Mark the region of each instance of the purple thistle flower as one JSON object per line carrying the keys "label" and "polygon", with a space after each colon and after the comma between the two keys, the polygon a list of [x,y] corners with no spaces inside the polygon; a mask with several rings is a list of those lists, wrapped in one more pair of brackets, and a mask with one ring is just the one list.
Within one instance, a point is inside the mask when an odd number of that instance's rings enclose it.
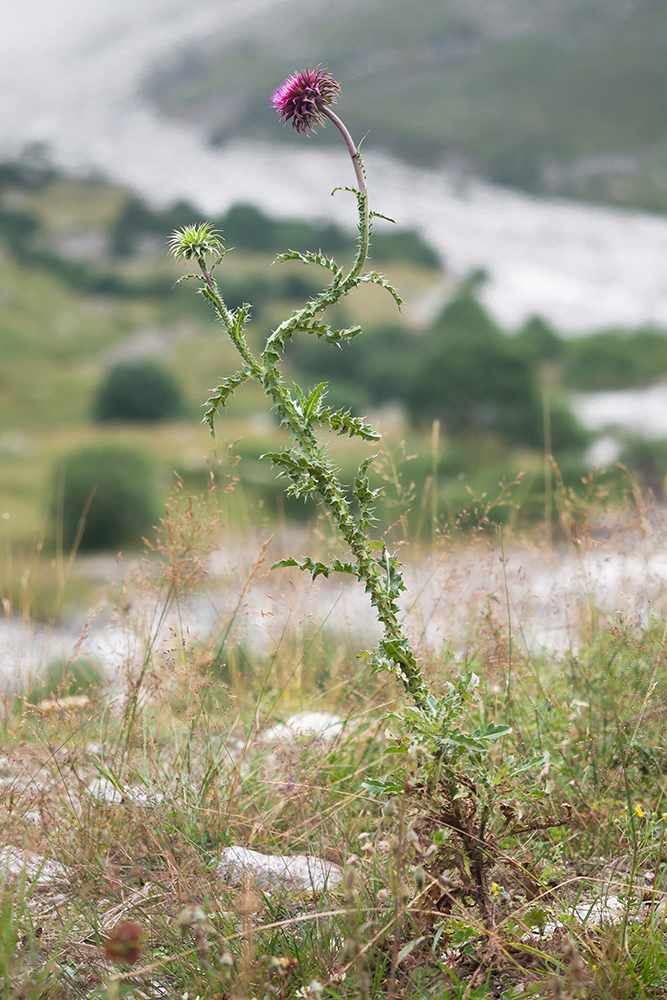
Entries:
{"label": "purple thistle flower", "polygon": [[336,100],[340,87],[328,70],[310,67],[290,76],[272,94],[270,103],[278,112],[284,124],[290,121],[297,132],[306,133],[314,128],[314,124],[323,124],[325,116],[325,108]]}

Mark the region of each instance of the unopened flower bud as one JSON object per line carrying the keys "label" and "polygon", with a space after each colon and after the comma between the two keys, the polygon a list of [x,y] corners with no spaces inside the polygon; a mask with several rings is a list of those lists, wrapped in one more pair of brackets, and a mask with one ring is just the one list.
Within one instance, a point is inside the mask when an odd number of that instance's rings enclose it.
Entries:
{"label": "unopened flower bud", "polygon": [[410,892],[407,886],[401,883],[398,888],[396,895],[400,903],[405,904],[409,901],[410,897]]}
{"label": "unopened flower bud", "polygon": [[346,872],[344,890],[344,901],[346,905],[351,905],[356,900],[357,894],[357,885],[356,870],[354,866],[350,866]]}
{"label": "unopened flower bud", "polygon": [[398,805],[395,799],[390,799],[384,806],[382,812],[384,817],[390,818],[398,816]]}
{"label": "unopened flower bud", "polygon": [[361,945],[355,938],[348,938],[345,942],[342,953],[342,961],[345,963],[352,961],[361,953]]}

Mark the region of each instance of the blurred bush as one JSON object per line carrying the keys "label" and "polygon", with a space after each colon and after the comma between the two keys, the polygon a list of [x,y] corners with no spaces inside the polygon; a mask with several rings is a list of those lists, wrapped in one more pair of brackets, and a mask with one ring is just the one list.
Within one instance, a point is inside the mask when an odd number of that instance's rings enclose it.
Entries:
{"label": "blurred bush", "polygon": [[564,341],[566,362],[564,377],[568,385],[575,389],[589,391],[644,387],[667,375],[667,337],[664,331],[646,328],[632,333],[616,330],[579,337]]}
{"label": "blurred bush", "polygon": [[94,415],[97,422],[118,421],[133,421],[148,422],[176,418],[183,414],[183,403],[180,388],[173,375],[155,361],[122,362],[109,369],[99,389],[94,405]]}
{"label": "blurred bush", "polygon": [[[237,203],[223,216],[212,219],[214,227],[222,231],[226,247],[277,254],[288,249],[320,249],[328,255],[353,254],[356,246],[355,236],[334,224],[270,218],[253,204]],[[154,252],[164,245],[174,229],[194,222],[201,218],[201,211],[186,202],[179,202],[164,210],[155,210],[135,195],[127,198],[109,232],[112,251],[117,256],[129,256],[147,251]],[[433,248],[414,230],[393,229],[373,232],[371,258],[377,262],[399,259],[437,269],[442,268],[441,260]]]}
{"label": "blurred bush", "polygon": [[468,430],[491,431],[505,435],[514,442],[539,447],[543,437],[541,401],[530,366],[511,339],[504,335],[470,291],[464,290],[449,302],[427,334],[423,343],[421,357],[405,396],[410,414],[417,422],[426,423],[438,418],[444,426],[454,431]]}
{"label": "blurred bush", "polygon": [[64,459],[57,476],[60,499],[53,516],[61,519],[63,545],[67,551],[74,545],[83,520],[83,528],[79,546],[80,550],[105,550],[138,543],[150,529],[156,517],[155,488],[152,466],[144,456],[135,450],[119,445],[96,445],[87,447],[71,454]]}
{"label": "blurred bush", "polygon": [[38,704],[41,700],[81,695],[95,696],[107,681],[98,663],[85,657],[80,657],[69,663],[64,659],[57,658],[51,661],[43,672],[33,682],[24,696],[30,704]]}
{"label": "blurred bush", "polygon": [[667,439],[644,439],[628,435],[624,440],[619,458],[619,463],[627,468],[632,476],[636,477],[642,489],[651,491],[655,497],[661,500],[667,495]]}

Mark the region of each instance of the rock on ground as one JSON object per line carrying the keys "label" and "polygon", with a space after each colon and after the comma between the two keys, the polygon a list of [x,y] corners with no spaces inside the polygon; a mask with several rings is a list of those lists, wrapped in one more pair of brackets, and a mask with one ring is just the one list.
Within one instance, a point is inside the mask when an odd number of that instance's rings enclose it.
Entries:
{"label": "rock on ground", "polygon": [[314,856],[294,855],[268,855],[238,846],[233,846],[222,851],[216,872],[220,878],[234,886],[242,885],[246,877],[250,876],[260,890],[267,892],[274,892],[281,889],[311,896],[317,895],[329,890],[335,890],[342,883],[343,871],[339,866]]}
{"label": "rock on ground", "polygon": [[26,878],[31,882],[43,884],[66,881],[70,877],[64,866],[57,862],[46,860],[42,856],[30,854],[20,849],[8,845],[0,849],[0,877],[21,878],[25,872]]}
{"label": "rock on ground", "polygon": [[317,711],[306,711],[292,716],[283,723],[277,724],[262,734],[262,740],[276,742],[290,742],[300,736],[315,736],[327,740],[331,740],[341,734],[345,724],[342,718],[329,712]]}

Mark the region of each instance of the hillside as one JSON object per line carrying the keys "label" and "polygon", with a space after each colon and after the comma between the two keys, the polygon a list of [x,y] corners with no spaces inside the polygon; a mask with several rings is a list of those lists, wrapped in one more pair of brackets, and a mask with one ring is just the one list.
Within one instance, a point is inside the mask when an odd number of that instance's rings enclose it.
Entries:
{"label": "hillside", "polygon": [[[22,544],[47,527],[49,505],[57,491],[57,469],[64,456],[92,444],[122,444],[138,449],[158,468],[162,499],[170,492],[174,470],[200,484],[215,445],[201,420],[201,406],[218,380],[236,366],[233,348],[190,283],[175,285],[183,270],[169,259],[166,242],[173,228],[199,219],[197,211],[185,203],[157,212],[122,187],[97,179],[80,180],[24,164],[0,164],[0,515],[13,541]],[[302,222],[273,222],[249,206],[237,206],[216,222],[235,251],[225,259],[224,287],[231,307],[246,301],[254,304],[255,337],[269,329],[310,292],[314,278],[296,262],[270,267],[276,253],[289,246],[322,247],[346,260],[353,254],[353,238],[332,226],[311,226]],[[178,419],[157,423],[94,421],[95,403],[104,377],[116,364],[149,360],[156,363],[177,381],[184,404]],[[410,303],[441,289],[444,279],[436,255],[414,233],[398,230],[375,238],[375,259],[400,286],[408,302],[406,318],[411,316]],[[220,436],[219,453],[224,456],[227,442],[244,436],[239,450],[250,457],[243,469],[251,491],[255,478],[276,492],[270,467],[256,460],[278,428],[246,419],[256,410],[257,396],[250,390],[240,395]],[[362,292],[346,315],[351,323],[397,323],[396,305],[377,288]]]}
{"label": "hillside", "polygon": [[340,110],[356,135],[364,133],[372,121],[372,142],[416,163],[444,163],[522,189],[663,211],[667,209],[667,107],[663,99],[667,86],[667,8],[654,0],[549,0],[528,6],[511,0],[476,0],[472,3],[388,0],[332,5],[286,0],[230,38],[213,35],[206,42],[192,43],[157,69],[145,86],[163,112],[204,123],[213,144],[223,144],[239,134],[266,134],[268,116],[266,95],[287,74],[304,63],[323,63],[345,82]]}
{"label": "hillside", "polygon": [[[13,542],[23,544],[42,529],[53,542],[55,499],[60,491],[62,460],[92,446],[122,446],[137,449],[158,475],[158,501],[166,499],[176,470],[194,490],[203,487],[207,463],[217,448],[199,418],[210,389],[237,367],[233,349],[190,283],[174,284],[182,272],[168,259],[166,240],[173,229],[199,217],[187,203],[155,210],[126,189],[98,179],[78,180],[26,162],[0,165],[0,355],[0,510]],[[590,437],[573,418],[568,405],[571,390],[640,388],[667,374],[667,340],[660,329],[612,330],[568,341],[537,317],[520,330],[503,330],[478,301],[484,274],[477,271],[457,286],[441,268],[437,255],[416,233],[382,224],[372,238],[372,260],[398,287],[406,302],[402,314],[382,289],[367,287],[341,305],[332,320],[340,328],[362,323],[365,333],[341,350],[300,336],[286,347],[285,375],[307,386],[327,381],[329,402],[379,422],[395,455],[388,461],[390,491],[400,483],[392,463],[412,454],[408,476],[420,496],[432,475],[434,421],[439,421],[439,497],[450,515],[469,505],[470,496],[496,490],[499,481],[527,472],[521,501],[528,515],[542,502],[545,391],[550,409],[550,447],[567,475],[576,479],[586,470],[584,452]],[[218,274],[230,308],[252,302],[254,319],[249,335],[254,346],[319,286],[318,277],[297,261],[270,266],[277,252],[287,247],[320,248],[342,261],[352,259],[353,237],[334,226],[268,218],[251,205],[236,205],[215,222],[233,251]],[[302,503],[283,510],[280,483],[261,455],[282,441],[282,432],[265,411],[256,391],[245,386],[220,424],[218,452],[224,458],[228,442],[243,460],[231,519],[304,517]],[[162,416],[100,415],[101,390],[121,365],[156,364],[177,386],[180,405]],[[667,451],[660,442],[638,452],[643,478],[659,492],[667,469]],[[361,459],[352,442],[336,438],[332,451],[347,476]],[[635,463],[634,442],[620,434],[623,460]],[[423,527],[424,507],[413,515]]]}

